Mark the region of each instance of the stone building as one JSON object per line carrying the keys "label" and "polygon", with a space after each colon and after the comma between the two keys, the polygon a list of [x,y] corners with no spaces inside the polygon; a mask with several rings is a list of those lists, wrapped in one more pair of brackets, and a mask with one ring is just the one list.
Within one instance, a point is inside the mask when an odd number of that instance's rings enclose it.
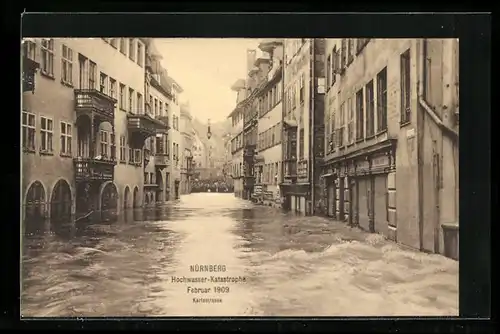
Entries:
{"label": "stone building", "polygon": [[270,64],[267,78],[259,85],[256,97],[258,100],[258,129],[257,152],[255,167],[256,184],[254,190],[254,197],[257,202],[272,206],[281,206],[281,197],[279,189],[279,185],[281,178],[282,156],[281,136],[282,132],[282,82],[283,40],[269,40],[262,40],[258,47],[265,53],[259,58],[258,58],[255,65],[258,66],[262,63]]}
{"label": "stone building", "polygon": [[379,233],[390,239],[411,247],[425,251],[440,253],[457,258],[458,250],[458,41],[451,39],[328,39],[327,44],[327,61],[325,66],[327,77],[325,122],[326,126],[325,153],[325,163],[322,177],[324,211],[327,215],[371,232]]}
{"label": "stone building", "polygon": [[141,206],[143,187],[143,131],[161,131],[167,125],[144,114],[145,40],[136,38],[92,39],[67,38],[53,39],[30,39],[23,42],[23,64],[34,65],[23,68],[25,72],[38,66],[39,70],[32,76],[26,76],[34,90],[22,93],[22,175],[23,217],[26,223],[39,222],[43,217],[55,224],[71,221],[71,217],[102,211],[116,211],[128,206]]}
{"label": "stone building", "polygon": [[189,109],[189,104],[181,104],[180,113],[180,125],[181,133],[183,141],[182,143],[183,151],[181,161],[182,161],[181,172],[180,191],[181,195],[184,194],[189,194],[191,191],[191,183],[193,179],[193,155],[192,150],[194,142],[194,130],[192,124],[192,116]]}
{"label": "stone building", "polygon": [[285,51],[283,80],[284,84],[283,103],[283,177],[281,185],[282,207],[303,214],[314,214],[316,199],[320,194],[315,185],[319,179],[318,167],[322,160],[323,140],[323,122],[324,78],[324,39],[286,39],[284,46]]}
{"label": "stone building", "polygon": [[174,165],[172,152],[171,141],[169,137],[169,131],[171,128],[171,109],[170,105],[173,99],[172,85],[172,81],[166,69],[161,66],[161,57],[151,40],[147,45],[145,86],[146,102],[145,100],[146,113],[157,119],[162,120],[167,126],[166,131],[160,132],[146,139],[145,150],[144,189],[144,205],[147,206],[164,203],[170,199],[171,178],[173,165]]}
{"label": "stone building", "polygon": [[235,197],[243,197],[243,122],[243,109],[241,108],[241,104],[245,99],[247,94],[246,87],[246,83],[244,79],[239,79],[232,85],[231,89],[237,93],[236,103],[236,107],[228,116],[231,120],[231,154],[232,159],[231,175],[233,180],[234,190]]}

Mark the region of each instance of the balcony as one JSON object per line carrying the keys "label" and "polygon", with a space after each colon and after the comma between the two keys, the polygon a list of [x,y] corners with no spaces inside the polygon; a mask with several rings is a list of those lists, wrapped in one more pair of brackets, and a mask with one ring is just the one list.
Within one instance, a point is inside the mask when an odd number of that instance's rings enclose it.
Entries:
{"label": "balcony", "polygon": [[117,100],[95,89],[78,89],[74,91],[75,97],[75,109],[78,114],[92,115],[96,116],[102,121],[106,121],[112,123],[114,119],[114,115],[115,105]]}
{"label": "balcony", "polygon": [[165,124],[162,122],[148,115],[142,114],[128,114],[127,117],[129,134],[131,135],[131,142],[135,145],[131,145],[138,148],[143,146],[146,139],[152,136],[165,130]]}
{"label": "balcony", "polygon": [[37,70],[39,67],[39,63],[25,56],[23,57],[22,78],[23,83],[22,81],[23,92],[25,92],[29,91],[34,92],[35,86],[35,74]]}
{"label": "balcony", "polygon": [[161,169],[166,168],[169,164],[169,155],[168,155],[165,153],[157,153],[155,156],[155,166]]}
{"label": "balcony", "polygon": [[85,158],[79,157],[74,159],[75,171],[75,178],[77,182],[108,181],[112,181],[114,178],[114,166],[116,165],[116,161],[108,160],[101,160],[90,158]]}
{"label": "balcony", "polygon": [[159,129],[158,128],[157,133],[167,133],[167,132],[170,128],[169,117],[167,116],[157,116],[154,118],[164,124],[164,128]]}

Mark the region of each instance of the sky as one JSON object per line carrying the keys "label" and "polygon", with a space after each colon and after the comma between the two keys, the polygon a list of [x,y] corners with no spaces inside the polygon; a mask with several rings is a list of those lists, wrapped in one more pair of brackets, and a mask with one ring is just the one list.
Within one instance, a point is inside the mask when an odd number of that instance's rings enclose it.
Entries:
{"label": "sky", "polygon": [[246,77],[246,49],[257,49],[258,39],[201,39],[179,38],[177,39],[155,39],[154,44],[163,57],[162,64],[167,70],[169,74],[184,90],[180,97],[181,102],[189,101],[191,114],[204,123],[209,119],[214,123],[225,120],[236,104],[236,93],[229,88],[237,79]]}

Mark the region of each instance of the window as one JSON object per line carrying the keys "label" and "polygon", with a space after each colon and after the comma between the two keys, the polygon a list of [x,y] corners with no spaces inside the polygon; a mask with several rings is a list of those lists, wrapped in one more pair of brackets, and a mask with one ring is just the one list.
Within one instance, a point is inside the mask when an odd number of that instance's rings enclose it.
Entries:
{"label": "window", "polygon": [[366,86],[365,96],[366,100],[366,136],[369,137],[374,135],[374,120],[375,116],[374,103],[374,91],[373,80],[371,80]]}
{"label": "window", "polygon": [[168,139],[168,135],[167,133],[166,146],[166,153],[167,157],[170,157],[171,148],[170,143],[170,139]]}
{"label": "window", "polygon": [[53,76],[54,74],[54,40],[52,39],[42,39],[41,46],[41,55],[42,57],[40,66],[42,73],[47,74],[45,75]]}
{"label": "window", "polygon": [[347,143],[350,144],[354,142],[354,109],[352,97],[348,99],[347,110],[348,115],[347,118]]}
{"label": "window", "polygon": [[120,157],[119,157],[121,162],[125,162],[126,160],[126,139],[124,135],[121,135],[120,138]]}
{"label": "window", "polygon": [[142,68],[143,64],[143,58],[142,54],[143,50],[142,45],[143,44],[139,43],[137,45],[137,62]]}
{"label": "window", "polygon": [[41,150],[42,152],[51,153],[53,150],[53,121],[51,118],[47,118],[47,117],[42,116],[40,117],[41,123]]}
{"label": "window", "polygon": [[124,84],[120,84],[120,90],[119,105],[120,109],[125,110],[125,106],[126,96],[125,98],[126,93],[126,89]]}
{"label": "window", "polygon": [[336,76],[337,72],[339,69],[339,57],[340,57],[337,49],[335,45],[334,47],[332,53],[331,78],[331,83],[332,87],[335,83],[336,81]]}
{"label": "window", "polygon": [[300,89],[299,93],[300,99],[300,103],[302,103],[304,102],[305,94],[305,90],[304,86],[305,84],[305,77],[304,73],[302,73],[300,79]]}
{"label": "window", "polygon": [[96,85],[97,66],[96,65],[94,62],[90,61],[89,64],[89,89],[95,89]]}
{"label": "window", "polygon": [[100,155],[106,158],[108,157],[108,149],[109,145],[108,136],[108,132],[103,130],[101,130],[100,133]]}
{"label": "window", "polygon": [[346,65],[347,51],[347,41],[346,39],[342,39],[341,41],[340,60],[340,70],[342,70],[344,69]]}
{"label": "window", "polygon": [[65,122],[61,122],[60,124],[61,128],[61,133],[60,137],[61,141],[60,143],[61,155],[63,155],[70,156],[72,152],[72,125],[69,123]]}
{"label": "window", "polygon": [[302,128],[300,129],[299,140],[299,159],[303,159],[304,157],[304,128]]}
{"label": "window", "polygon": [[115,135],[114,133],[110,133],[110,149],[111,155],[110,153],[111,160],[115,161],[116,159],[116,144]]}
{"label": "window", "polygon": [[163,110],[163,102],[161,101],[159,101],[159,115],[162,116],[164,115]]}
{"label": "window", "polygon": [[125,55],[126,55],[126,38],[120,38],[120,48],[119,48],[121,53]]}
{"label": "window", "polygon": [[139,93],[137,93],[137,111],[138,113],[142,113],[143,111],[143,96]]}
{"label": "window", "polygon": [[114,98],[116,98],[116,80],[110,77],[109,80],[110,87],[109,90],[109,95]]}
{"label": "window", "polygon": [[62,53],[61,64],[62,66],[61,79],[64,83],[71,84],[73,83],[72,77],[73,65],[73,51],[65,45],[62,45]]}
{"label": "window", "polygon": [[30,112],[24,111],[22,113],[22,141],[23,149],[29,151],[35,151],[35,133],[36,129],[35,120],[35,114]]}
{"label": "window", "polygon": [[36,43],[32,41],[28,40],[24,40],[23,42],[23,46],[24,56],[31,60],[36,61]]}
{"label": "window", "polygon": [[129,41],[129,58],[133,61],[135,61],[135,40],[132,38],[130,38]]}
{"label": "window", "polygon": [[356,54],[359,54],[362,50],[368,43],[370,39],[368,38],[365,38],[361,39],[357,39]]}
{"label": "window", "polygon": [[343,102],[340,107],[339,121],[338,138],[337,140],[339,148],[344,146],[344,138],[345,120],[346,108],[346,104],[347,103]]}
{"label": "window", "polygon": [[155,97],[154,102],[154,114],[156,118],[158,115],[159,110],[158,109],[158,101]]}
{"label": "window", "polygon": [[354,42],[355,40],[351,38],[352,39],[348,39],[348,52],[347,65],[349,65],[353,62],[354,58]]}
{"label": "window", "polygon": [[135,149],[134,152],[134,162],[137,164],[142,164],[141,160],[142,156],[142,150],[140,149]]}
{"label": "window", "polygon": [[332,74],[331,67],[332,69],[331,63],[332,59],[332,55],[329,55],[327,59],[327,64],[326,62],[327,67],[326,69],[326,73],[327,79],[326,77],[328,87],[331,86]]}
{"label": "window", "polygon": [[383,131],[387,129],[387,69],[385,68],[377,74],[377,132]]}
{"label": "window", "polygon": [[356,94],[356,140],[362,140],[364,137],[364,118],[363,97],[363,89],[360,89]]}
{"label": "window", "polygon": [[133,164],[134,162],[134,149],[129,147],[128,153],[129,151],[129,158],[128,156],[129,162],[129,164]]}
{"label": "window", "polygon": [[84,55],[79,54],[78,56],[79,68],[79,88],[82,89],[89,88],[87,87],[88,81],[88,76],[87,67],[88,59],[83,56]]}
{"label": "window", "polygon": [[401,65],[401,123],[405,123],[410,121],[411,114],[411,110],[410,105],[411,99],[410,62],[410,50],[408,50],[402,54],[400,59]]}
{"label": "window", "polygon": [[132,112],[134,104],[133,105],[134,101],[134,90],[131,88],[129,88],[129,92],[128,92],[129,94],[128,99],[129,97],[128,106],[129,112]]}
{"label": "window", "polygon": [[101,72],[100,75],[100,89],[99,89],[101,93],[106,94],[108,93],[107,88],[107,75]]}

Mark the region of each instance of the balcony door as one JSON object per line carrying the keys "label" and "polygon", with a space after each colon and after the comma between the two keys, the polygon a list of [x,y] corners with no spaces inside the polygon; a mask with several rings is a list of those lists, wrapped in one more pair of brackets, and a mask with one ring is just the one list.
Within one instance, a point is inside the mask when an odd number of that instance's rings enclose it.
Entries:
{"label": "balcony door", "polygon": [[86,89],[88,81],[87,74],[86,70],[87,58],[79,54],[78,60],[79,62],[79,89]]}

